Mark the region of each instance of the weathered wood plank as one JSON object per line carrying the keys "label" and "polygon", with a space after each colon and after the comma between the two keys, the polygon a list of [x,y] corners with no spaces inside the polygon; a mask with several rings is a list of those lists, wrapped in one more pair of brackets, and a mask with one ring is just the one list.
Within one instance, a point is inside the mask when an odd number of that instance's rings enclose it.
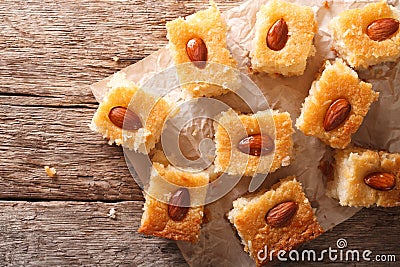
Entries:
{"label": "weathered wood plank", "polygon": [[[3,141],[0,145],[0,152],[2,156],[0,171],[0,199],[40,199],[111,200],[142,200],[142,194],[127,169],[121,147],[110,146],[97,134],[91,132],[88,126],[95,109],[78,107],[73,108],[32,106],[26,105],[8,104],[0,97],[0,107],[1,121],[0,129]],[[48,177],[44,171],[44,165],[55,167],[57,171],[57,176],[53,178]]]}
{"label": "weathered wood plank", "polygon": [[[147,237],[137,233],[140,222],[142,201],[132,201],[116,203],[82,202],[4,202],[0,203],[0,238],[0,265],[27,266],[55,266],[80,265],[165,266],[185,266],[184,261],[174,243],[163,239]],[[397,223],[400,219],[400,208],[392,209],[384,209],[374,208],[363,210],[351,219],[336,227],[331,231],[305,245],[302,249],[312,249],[318,251],[330,248],[337,249],[336,242],[339,238],[345,238],[348,244],[347,249],[372,250],[374,256],[380,254],[394,254],[399,262],[398,240],[400,237]],[[343,266],[344,262],[332,261],[326,256],[324,262],[332,266]],[[108,214],[111,208],[116,209],[116,220],[109,218]],[[317,266],[322,263],[308,262],[300,262],[306,266]],[[280,264],[279,266],[298,266],[298,262]],[[371,263],[361,261],[357,266],[371,266]],[[385,266],[375,262],[373,266]]]}
{"label": "weathered wood plank", "polygon": [[[0,260],[1,266],[133,266],[187,266],[174,242],[161,239],[143,236],[137,233],[137,229],[140,223],[142,202],[105,203],[63,202],[0,202]],[[112,207],[116,210],[116,219],[112,219],[107,215]]]}
{"label": "weathered wood plank", "polygon": [[[208,0],[180,1],[173,0],[159,1],[119,1],[81,0],[70,2],[55,0],[2,0],[0,4],[0,94],[0,199],[97,200],[107,201],[138,200],[129,202],[112,203],[0,201],[0,266],[75,265],[186,266],[174,243],[163,239],[145,237],[136,233],[142,210],[141,193],[126,168],[121,149],[114,146],[109,146],[98,135],[91,133],[87,126],[97,105],[89,89],[89,85],[143,58],[167,44],[165,22],[174,18],[187,15],[206,6]],[[374,209],[362,211],[354,217],[304,247],[319,250],[334,247],[338,238],[346,238],[350,248],[370,249],[375,253],[396,255],[399,262],[399,209]],[[54,180],[46,176],[43,170],[44,164],[57,167],[58,175]],[[237,5],[242,0],[230,0],[219,4],[222,11]],[[117,209],[117,220],[108,219],[107,214],[111,206]],[[317,266],[321,264],[310,263],[305,266]],[[331,266],[344,266],[332,262]],[[114,56],[119,57],[119,61],[112,60]],[[297,262],[288,266],[298,266]]]}
{"label": "weathered wood plank", "polygon": [[[400,236],[398,220],[400,220],[400,207],[395,208],[378,208],[364,209],[343,223],[335,227],[330,231],[324,234],[318,238],[302,246],[299,252],[303,250],[314,250],[318,253],[330,247],[338,252],[332,254],[332,256],[337,255],[337,260],[329,260],[328,253],[324,257],[324,264],[328,264],[328,266],[342,266],[346,265],[351,266],[399,266],[400,258],[399,242]],[[396,262],[377,262],[374,257],[378,255],[395,255]],[[349,253],[349,261],[346,261],[346,252],[349,250],[357,250],[361,253],[359,262],[351,260],[351,256]],[[362,252],[369,249],[373,253],[370,255],[371,261],[364,261],[362,258]],[[337,243],[338,239],[345,239],[347,243],[346,247],[342,249],[338,248]],[[277,266],[299,266],[299,262],[288,262]],[[305,265],[308,266],[319,266],[322,264],[313,262]],[[340,260],[340,251],[343,251],[343,260]]]}
{"label": "weathered wood plank", "polygon": [[[100,1],[81,1],[68,2],[47,0],[43,1],[14,1],[9,0],[0,2],[0,49],[2,57],[0,63],[0,93],[36,95],[51,97],[57,97],[74,104],[84,102],[93,102],[93,98],[87,86],[143,58],[167,44],[165,22],[180,16],[188,15],[206,6],[208,1],[204,0],[190,1]],[[226,10],[241,1],[236,0],[221,4],[221,10]],[[113,61],[114,56],[121,58],[118,62]]]}
{"label": "weathered wood plank", "polygon": [[[91,132],[87,126],[97,105],[87,85],[106,77],[122,68],[139,60],[167,44],[165,25],[165,21],[190,14],[206,6],[208,1],[77,1],[73,2],[48,1],[1,1],[0,6],[0,136],[3,141],[0,147],[2,158],[0,162],[0,198],[25,199],[49,199],[136,200],[141,199],[141,194],[126,168],[121,149],[117,147],[109,147],[100,135]],[[55,166],[59,175],[54,179],[47,177],[42,169],[44,165]],[[239,1],[231,1],[221,5],[221,10],[227,10]],[[117,63],[111,58],[117,55],[120,59]]]}

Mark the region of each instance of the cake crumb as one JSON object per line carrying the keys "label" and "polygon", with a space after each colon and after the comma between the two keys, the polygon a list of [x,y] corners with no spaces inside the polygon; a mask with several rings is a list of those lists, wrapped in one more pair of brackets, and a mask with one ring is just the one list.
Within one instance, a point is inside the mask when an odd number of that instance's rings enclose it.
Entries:
{"label": "cake crumb", "polygon": [[116,62],[118,62],[120,58],[118,56],[114,56],[113,58],[112,56],[112,60]]}
{"label": "cake crumb", "polygon": [[108,217],[114,220],[116,219],[116,210],[113,208],[112,208],[109,210]]}
{"label": "cake crumb", "polygon": [[45,171],[48,176],[52,178],[54,178],[56,175],[56,169],[54,167],[44,166]]}

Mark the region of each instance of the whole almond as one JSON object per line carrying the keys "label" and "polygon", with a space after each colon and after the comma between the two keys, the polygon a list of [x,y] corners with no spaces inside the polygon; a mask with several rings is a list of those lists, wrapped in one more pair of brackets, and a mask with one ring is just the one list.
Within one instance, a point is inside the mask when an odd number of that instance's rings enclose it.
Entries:
{"label": "whole almond", "polygon": [[267,223],[268,224],[274,227],[281,227],[286,225],[293,218],[296,213],[298,209],[298,207],[297,203],[292,201],[287,201],[289,202],[284,202],[277,205],[267,212],[265,219]]}
{"label": "whole almond", "polygon": [[197,37],[191,39],[187,42],[186,49],[187,54],[189,58],[193,63],[193,64],[199,68],[204,68],[206,64],[208,53],[208,51],[206,45],[202,39]]}
{"label": "whole almond", "polygon": [[183,220],[187,213],[188,213],[190,204],[190,196],[189,192],[187,188],[179,188],[171,197],[169,201],[168,208],[168,214],[170,218],[174,221],[179,221]]}
{"label": "whole almond", "polygon": [[254,156],[258,156],[265,155],[271,153],[274,149],[274,142],[270,136],[265,134],[254,134],[256,135],[251,135],[242,139],[238,144],[237,147],[242,153],[245,153]]}
{"label": "whole almond", "polygon": [[142,128],[142,124],[140,119],[138,115],[137,115],[132,111],[126,108],[121,106],[117,106],[112,108],[109,113],[108,116],[111,122],[118,127],[125,130],[136,130]]}
{"label": "whole almond", "polygon": [[288,38],[288,27],[285,20],[282,18],[275,22],[269,30],[266,39],[267,45],[271,50],[278,51],[284,48],[287,42]]}
{"label": "whole almond", "polygon": [[398,31],[399,27],[399,21],[395,19],[391,18],[383,18],[374,21],[368,25],[366,32],[367,34],[372,40],[380,42],[389,38],[395,33]]}
{"label": "whole almond", "polygon": [[351,105],[348,100],[347,100],[343,98],[338,98],[340,99],[335,100],[329,107],[325,115],[325,117],[323,125],[325,130],[327,131],[331,131],[335,129],[341,125],[348,117],[350,113],[351,109]]}
{"label": "whole almond", "polygon": [[387,191],[392,190],[395,186],[396,182],[395,175],[390,173],[382,172],[374,172],[364,177],[364,180],[365,184],[374,189],[382,191]]}

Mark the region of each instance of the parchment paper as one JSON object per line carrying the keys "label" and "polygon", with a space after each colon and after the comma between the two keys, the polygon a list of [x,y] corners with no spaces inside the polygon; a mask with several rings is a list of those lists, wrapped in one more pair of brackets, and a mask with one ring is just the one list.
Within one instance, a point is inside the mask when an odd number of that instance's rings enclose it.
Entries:
{"label": "parchment paper", "polygon": [[[309,59],[306,71],[303,76],[286,78],[282,77],[272,78],[264,74],[250,75],[252,79],[264,93],[268,100],[271,108],[289,112],[294,123],[299,114],[302,102],[307,95],[311,84],[326,58],[331,59],[335,57],[331,49],[331,40],[327,26],[328,22],[339,13],[344,10],[363,6],[372,1],[327,1],[329,8],[325,7],[324,1],[295,0],[291,2],[312,6],[319,26],[319,30],[315,37],[316,55]],[[244,178],[231,192],[221,199],[205,207],[209,222],[203,225],[199,242],[195,244],[183,242],[177,242],[185,258],[190,266],[254,266],[253,262],[245,252],[235,232],[224,216],[232,207],[232,201],[247,192],[249,179]],[[373,84],[373,89],[380,92],[379,101],[373,104],[361,127],[352,139],[355,144],[391,152],[400,152],[400,117],[398,113],[400,106],[400,69],[398,63],[386,63],[358,72],[361,78]],[[288,167],[283,168],[269,176],[261,188],[267,188],[278,179],[291,175],[296,175],[303,185],[306,194],[315,209],[316,215],[320,223],[325,230],[329,229],[354,215],[359,209],[339,206],[337,201],[325,196],[325,179],[318,168],[318,164],[325,154],[329,155],[333,152],[316,138],[306,136],[296,130],[294,137],[296,160]],[[257,11],[268,0],[251,0],[222,14],[228,25],[228,47],[239,64],[240,70],[247,74],[248,56],[254,34],[253,30]],[[122,70],[128,80],[132,80],[140,85],[145,83],[150,77],[171,65],[172,61],[167,46],[139,62]],[[109,89],[107,84],[111,77],[92,85],[91,90],[99,103]],[[235,96],[229,95],[218,98],[227,103],[234,103]],[[399,1],[389,2],[399,9]]]}

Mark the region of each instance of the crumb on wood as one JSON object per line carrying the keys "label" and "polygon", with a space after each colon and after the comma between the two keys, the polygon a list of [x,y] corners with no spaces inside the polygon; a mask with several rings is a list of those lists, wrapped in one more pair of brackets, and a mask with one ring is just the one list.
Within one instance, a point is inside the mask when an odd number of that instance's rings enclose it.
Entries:
{"label": "crumb on wood", "polygon": [[112,60],[116,62],[117,62],[121,59],[117,56],[113,56],[115,57],[112,57]]}
{"label": "crumb on wood", "polygon": [[116,210],[113,208],[112,208],[109,210],[108,217],[115,220],[116,218]]}
{"label": "crumb on wood", "polygon": [[56,172],[57,173],[55,168],[54,167],[44,166],[45,171],[46,173],[49,177],[53,178],[56,176]]}

